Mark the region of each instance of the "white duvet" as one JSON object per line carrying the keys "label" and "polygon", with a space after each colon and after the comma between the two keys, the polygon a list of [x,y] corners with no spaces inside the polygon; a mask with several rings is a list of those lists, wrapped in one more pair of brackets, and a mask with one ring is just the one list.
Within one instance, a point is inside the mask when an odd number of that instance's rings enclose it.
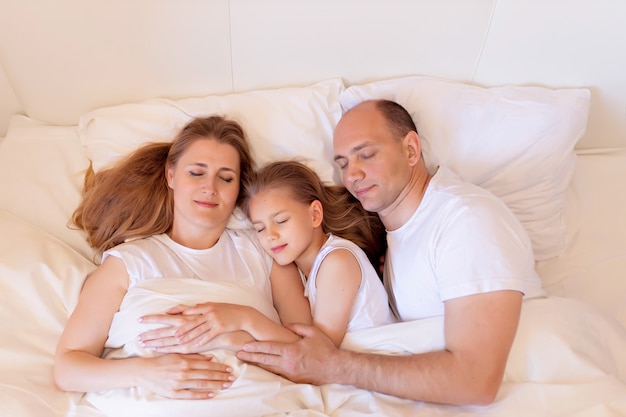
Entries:
{"label": "white duvet", "polygon": [[[88,394],[85,399],[107,415],[117,417],[142,415],[159,416],[217,416],[316,415],[322,416],[411,415],[462,415],[479,411],[479,415],[581,415],[597,416],[626,415],[626,354],[623,350],[626,345],[626,330],[617,323],[607,320],[585,304],[565,298],[547,298],[525,301],[519,329],[505,373],[505,381],[495,403],[487,407],[454,407],[415,402],[339,385],[314,386],[293,383],[257,367],[240,362],[231,351],[219,350],[210,352],[218,359],[233,366],[237,379],[231,388],[208,400],[170,400],[136,388]],[[113,323],[107,345],[113,348],[108,352],[109,358],[151,354],[136,343],[137,334],[147,329],[135,319],[144,314],[161,312],[178,303],[191,304],[204,301],[236,302],[253,306],[271,317],[276,315],[272,306],[264,303],[255,289],[228,284],[185,279],[147,280],[129,291]],[[385,326],[346,334],[343,348],[389,354],[417,353],[444,348],[443,323],[440,317]]]}
{"label": "white duvet", "polygon": [[[511,352],[503,385],[494,404],[486,407],[458,407],[408,401],[347,386],[327,385],[322,387],[294,384],[254,366],[239,363],[229,351],[213,352],[221,358],[234,364],[239,378],[233,387],[214,399],[190,402],[163,399],[139,390],[120,390],[88,395],[62,392],[54,387],[51,373],[55,347],[64,325],[77,300],[84,278],[95,266],[80,253],[35,225],[0,210],[0,333],[4,336],[0,340],[0,417],[104,417],[104,413],[92,405],[89,400],[116,416],[254,416],[265,415],[314,416],[432,416],[455,417],[478,416],[516,416],[611,417],[626,416],[626,336],[624,327],[588,304],[571,299],[555,298],[531,300],[525,303],[518,333]],[[196,288],[167,281],[168,288],[139,288],[130,292],[116,321],[110,342],[118,346],[110,355],[147,354],[133,344],[134,336],[142,330],[134,317],[149,312],[160,311],[179,302],[205,301],[213,298],[251,304],[271,315],[274,311],[250,290],[196,283],[204,287],[204,295]],[[442,322],[436,318],[408,323],[401,323],[348,334],[343,342],[346,348],[395,354],[409,351],[418,352],[441,348],[443,344]]]}

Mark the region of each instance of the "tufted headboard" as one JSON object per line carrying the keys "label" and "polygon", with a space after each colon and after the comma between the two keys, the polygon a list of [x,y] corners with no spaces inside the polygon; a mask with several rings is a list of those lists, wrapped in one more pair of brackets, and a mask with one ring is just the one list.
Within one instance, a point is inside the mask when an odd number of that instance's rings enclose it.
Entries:
{"label": "tufted headboard", "polygon": [[80,115],[95,108],[154,97],[176,98],[308,84],[340,76],[346,85],[412,74],[434,75],[488,86],[510,84],[589,88],[593,94],[587,134],[578,144],[577,148],[626,147],[626,2],[619,0],[444,0],[328,0],[306,1],[276,0],[61,0],[53,2],[40,0],[3,0],[0,9],[0,137],[5,135],[10,115],[20,113],[51,124],[76,124]]}

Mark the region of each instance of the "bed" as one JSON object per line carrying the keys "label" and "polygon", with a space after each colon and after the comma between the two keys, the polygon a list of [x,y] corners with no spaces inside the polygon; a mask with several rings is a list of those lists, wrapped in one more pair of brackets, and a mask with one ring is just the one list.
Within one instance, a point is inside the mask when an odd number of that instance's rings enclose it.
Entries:
{"label": "bed", "polygon": [[[311,2],[224,0],[210,2],[141,0],[100,4],[65,0],[51,4],[33,1],[6,0],[0,18],[0,417],[165,415],[276,416],[626,416],[626,191],[626,126],[624,112],[626,54],[618,41],[625,38],[626,5],[621,1],[541,2],[472,0],[468,2],[378,1]],[[332,157],[332,131],[342,114],[357,102],[370,98],[392,98],[404,105],[415,118],[430,168],[443,164],[499,196],[520,219],[530,237],[547,298],[526,301],[500,392],[492,405],[460,407],[409,401],[346,386],[294,384],[251,365],[233,362],[241,377],[230,391],[211,400],[196,402],[165,400],[146,393],[125,391],[109,393],[101,404],[83,394],[58,391],[51,375],[55,345],[87,275],[99,260],[80,232],[67,226],[79,198],[85,171],[90,164],[98,171],[146,141],[167,141],[192,116],[217,113],[238,119],[248,133],[257,164],[279,159],[303,159],[328,183],[341,181]],[[394,354],[426,351],[443,347],[442,322],[436,318],[349,333],[343,348]],[[235,218],[231,227],[247,227]]]}

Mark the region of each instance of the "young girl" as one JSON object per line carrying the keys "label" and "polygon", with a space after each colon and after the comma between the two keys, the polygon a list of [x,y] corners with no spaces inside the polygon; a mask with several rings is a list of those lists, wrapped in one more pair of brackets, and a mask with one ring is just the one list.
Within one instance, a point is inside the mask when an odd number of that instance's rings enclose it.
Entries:
{"label": "young girl", "polygon": [[251,221],[263,248],[282,266],[294,262],[301,272],[315,325],[327,334],[338,347],[346,332],[391,323],[393,319],[389,309],[387,295],[373,264],[378,266],[380,257],[385,249],[384,228],[377,215],[364,210],[361,205],[344,187],[323,185],[316,173],[301,163],[288,161],[269,164],[257,172],[245,189],[245,197],[242,208]]}

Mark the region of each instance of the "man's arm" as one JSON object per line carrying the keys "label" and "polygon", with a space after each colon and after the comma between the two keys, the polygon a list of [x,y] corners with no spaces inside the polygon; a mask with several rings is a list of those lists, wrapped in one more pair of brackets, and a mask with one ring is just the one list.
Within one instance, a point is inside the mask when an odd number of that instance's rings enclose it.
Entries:
{"label": "man's arm", "polygon": [[445,328],[446,350],[407,356],[392,356],[358,353],[335,348],[330,340],[315,328],[302,326],[290,327],[297,333],[303,336],[302,340],[292,344],[284,344],[261,342],[246,344],[245,351],[237,353],[240,359],[257,363],[294,381],[318,384],[339,383],[415,400],[451,404],[489,404],[494,400],[501,383],[510,349],[516,333],[521,308],[522,294],[516,291],[498,291],[463,297],[445,302]]}

